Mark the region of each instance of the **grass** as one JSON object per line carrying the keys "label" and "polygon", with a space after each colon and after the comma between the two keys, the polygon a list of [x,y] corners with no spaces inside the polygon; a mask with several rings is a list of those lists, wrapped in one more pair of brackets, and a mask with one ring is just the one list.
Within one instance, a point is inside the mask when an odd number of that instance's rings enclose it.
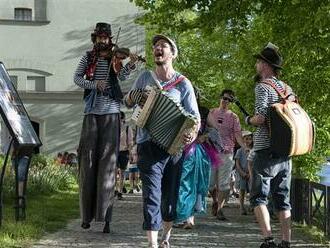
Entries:
{"label": "grass", "polygon": [[4,215],[2,225],[0,228],[0,248],[18,247],[22,248],[29,247],[34,241],[38,239],[47,232],[53,232],[64,227],[70,219],[78,218],[79,214],[79,208],[78,191],[77,187],[72,188],[72,189],[45,195],[44,194],[36,195],[28,195],[27,201],[26,220],[19,222],[15,222],[15,215],[13,206],[14,204],[13,200],[5,196],[3,209]]}

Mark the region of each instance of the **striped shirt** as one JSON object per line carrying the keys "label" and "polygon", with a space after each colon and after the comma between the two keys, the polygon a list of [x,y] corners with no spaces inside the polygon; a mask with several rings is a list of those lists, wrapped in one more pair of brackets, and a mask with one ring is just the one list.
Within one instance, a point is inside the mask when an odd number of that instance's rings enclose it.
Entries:
{"label": "striped shirt", "polygon": [[[90,111],[85,110],[85,114],[95,114],[100,115],[118,113],[120,112],[120,103],[113,99],[108,96],[105,96],[101,94],[97,94],[95,101],[95,105],[93,107]],[[87,56],[88,55],[84,55],[81,59],[75,72],[74,77],[74,83],[78,86],[84,89],[92,89],[96,90],[96,85],[94,81],[87,80],[85,77],[85,73],[88,65]],[[106,80],[109,66],[108,60],[99,57],[94,75],[94,80]],[[135,69],[135,64],[131,65],[128,62],[124,67],[123,66],[118,74],[118,79],[122,81],[127,79],[131,71]],[[108,77],[107,82],[110,90],[111,84]]]}
{"label": "striped shirt", "polygon": [[[260,126],[258,126],[254,135],[254,150],[256,151],[269,148],[270,146],[269,120],[269,109],[271,105],[280,101],[280,98],[278,94],[275,89],[271,86],[264,83],[257,83],[255,90],[255,114],[262,115],[266,119],[265,123]],[[270,78],[276,86],[282,90],[284,90],[284,83],[274,77]],[[292,89],[287,85],[287,93],[292,93]]]}

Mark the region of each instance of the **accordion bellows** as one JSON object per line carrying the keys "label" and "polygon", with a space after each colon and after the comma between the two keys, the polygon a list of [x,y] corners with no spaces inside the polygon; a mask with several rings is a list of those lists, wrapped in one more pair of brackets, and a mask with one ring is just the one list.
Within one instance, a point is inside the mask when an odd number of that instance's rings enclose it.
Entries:
{"label": "accordion bellows", "polygon": [[143,107],[143,108],[138,107],[133,111],[132,119],[138,127],[147,129],[151,137],[154,142],[170,154],[173,155],[180,153],[184,146],[182,139],[183,134],[193,132],[196,124],[197,124],[197,118],[186,111],[184,109],[180,104],[170,97],[164,92],[156,88],[148,86],[148,97]]}
{"label": "accordion bellows", "polygon": [[279,155],[286,156],[301,155],[309,152],[312,150],[315,140],[315,132],[314,125],[308,115],[304,110],[298,103],[286,101],[285,103],[276,103],[271,106],[270,111],[270,122],[271,144],[271,150],[275,153]]}

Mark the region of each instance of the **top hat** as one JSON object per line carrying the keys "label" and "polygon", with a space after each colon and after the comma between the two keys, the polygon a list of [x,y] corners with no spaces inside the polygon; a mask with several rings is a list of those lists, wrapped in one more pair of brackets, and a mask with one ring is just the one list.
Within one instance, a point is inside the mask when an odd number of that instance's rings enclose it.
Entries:
{"label": "top hat", "polygon": [[278,69],[282,69],[282,63],[283,61],[281,56],[279,52],[278,51],[278,47],[273,44],[269,42],[265,48],[258,54],[254,55],[255,58],[260,59],[261,59],[266,62],[273,67]]}
{"label": "top hat", "polygon": [[174,58],[176,58],[178,54],[178,50],[176,45],[174,41],[168,37],[164,35],[160,34],[158,34],[154,36],[152,40],[152,45],[155,45],[157,41],[162,39],[167,41],[170,44],[172,52]]}
{"label": "top hat", "polygon": [[107,35],[108,37],[112,38],[111,25],[107,23],[102,22],[98,22],[100,23],[97,23],[93,34],[97,36],[103,35]]}

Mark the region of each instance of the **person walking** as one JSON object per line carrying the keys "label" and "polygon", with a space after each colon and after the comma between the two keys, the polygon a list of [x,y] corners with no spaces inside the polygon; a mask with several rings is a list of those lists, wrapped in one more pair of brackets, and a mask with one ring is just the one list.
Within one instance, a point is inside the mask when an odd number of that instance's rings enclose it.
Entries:
{"label": "person walking", "polygon": [[240,122],[238,116],[229,109],[230,103],[233,102],[234,96],[234,92],[229,89],[224,89],[220,95],[220,107],[213,109],[211,109],[208,118],[208,122],[212,123],[216,122],[216,128],[218,129],[223,146],[223,149],[220,156],[223,161],[223,165],[216,169],[217,170],[212,170],[213,177],[215,175],[216,179],[214,180],[217,184],[218,193],[217,202],[213,202],[213,208],[217,209],[216,216],[217,220],[226,221],[227,219],[224,214],[223,211],[224,204],[230,192],[230,186],[231,174],[235,164],[233,159],[234,153],[233,155],[236,140],[242,148],[246,150],[248,149],[243,141],[241,130]]}
{"label": "person walking", "polygon": [[[160,247],[169,247],[169,241],[172,228],[172,224],[176,217],[176,206],[182,165],[183,159],[182,154],[175,155],[171,155],[151,140],[148,130],[139,128],[137,135],[138,165],[142,182],[143,202],[143,228],[147,233],[149,247],[158,247],[158,231],[163,228]],[[178,51],[177,47],[174,41],[165,35],[155,35],[152,40],[152,49],[155,66],[153,71],[146,71],[140,75],[129,92],[125,97],[126,107],[132,107],[144,104],[146,97],[144,90],[147,85],[160,85],[166,94],[174,99],[181,104],[184,110],[196,117],[198,124],[194,127],[194,131],[190,133],[183,133],[183,142],[190,145],[197,136],[200,120],[200,116],[194,90],[190,81],[173,68],[173,60],[177,57]]]}
{"label": "person walking", "polygon": [[[101,22],[96,24],[94,31],[91,35],[91,39],[93,43],[93,49],[85,54],[80,61],[74,75],[74,83],[78,86],[84,89],[84,100],[85,104],[84,117],[78,151],[79,175],[80,199],[80,206],[82,222],[81,227],[85,229],[90,228],[90,222],[94,219],[99,222],[104,222],[103,233],[109,233],[114,199],[114,194],[117,158],[119,146],[120,124],[120,105],[123,95],[120,88],[119,80],[125,80],[134,69],[137,56],[132,54],[127,55],[115,52],[114,48],[116,48],[112,41],[111,24]],[[122,62],[128,55],[131,59],[124,67]]]}
{"label": "person walking", "polygon": [[[291,233],[291,209],[289,193],[290,192],[291,172],[292,165],[290,157],[277,155],[270,151],[271,138],[269,128],[269,114],[268,110],[271,105],[280,101],[280,98],[274,88],[264,82],[268,79],[277,87],[284,91],[286,89],[287,93],[293,97],[291,88],[278,79],[282,65],[282,59],[278,47],[271,43],[264,47],[260,53],[254,56],[257,60],[255,65],[257,74],[256,76],[255,97],[255,112],[253,116],[245,116],[246,123],[257,127],[254,137],[254,159],[252,169],[252,181],[250,201],[260,227],[264,240],[260,247],[262,248],[277,247],[286,248],[290,247]],[[277,246],[272,235],[269,212],[267,208],[267,198],[272,191],[272,198],[275,210],[277,210],[281,226],[281,243]]]}

